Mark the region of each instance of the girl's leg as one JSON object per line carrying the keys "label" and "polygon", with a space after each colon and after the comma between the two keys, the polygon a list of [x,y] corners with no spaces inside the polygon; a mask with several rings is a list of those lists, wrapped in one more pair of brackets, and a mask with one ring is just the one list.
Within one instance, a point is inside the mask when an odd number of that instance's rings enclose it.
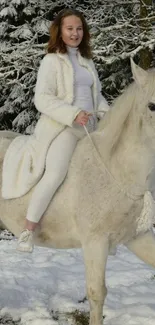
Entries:
{"label": "girl's leg", "polygon": [[[39,183],[36,186],[33,192],[31,200],[28,209],[26,219],[26,231],[32,235],[32,231],[34,231],[43,214],[47,208],[52,198],[56,191],[63,181],[67,173],[70,161],[77,143],[78,139],[74,134],[70,132],[67,127],[63,132],[58,135],[53,141],[49,149],[47,154],[45,172]],[[20,243],[21,241],[19,237],[19,241],[18,250],[22,245]],[[26,251],[26,243],[24,242],[24,249],[20,249]],[[24,232],[20,235],[22,236]],[[28,251],[30,251],[28,247]]]}
{"label": "girl's leg", "polygon": [[26,219],[32,222],[38,223],[46,209],[56,191],[63,181],[67,173],[70,161],[77,143],[77,137],[69,132],[67,128],[59,135],[57,137],[52,143],[48,151],[46,161],[46,165],[45,172],[42,178],[35,188],[29,205]]}

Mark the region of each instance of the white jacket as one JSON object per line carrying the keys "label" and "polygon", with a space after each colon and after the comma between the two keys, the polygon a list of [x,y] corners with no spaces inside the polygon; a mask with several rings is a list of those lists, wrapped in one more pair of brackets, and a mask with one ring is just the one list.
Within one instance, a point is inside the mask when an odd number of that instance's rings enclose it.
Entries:
{"label": "white jacket", "polygon": [[[72,123],[78,113],[82,108],[74,106],[72,104],[74,100],[74,73],[72,65],[67,54],[54,53],[52,54],[47,54],[42,61],[38,74],[35,95],[35,105],[37,110],[51,118],[51,119],[60,123],[64,125],[72,126]],[[92,75],[93,79],[92,94],[93,96],[94,110],[102,110],[103,112],[107,111],[109,107],[105,99],[101,94],[101,86],[99,81],[97,72],[94,65],[93,61],[82,57],[78,51],[78,60],[80,65],[88,69]]]}
{"label": "white jacket", "polygon": [[[3,198],[7,199],[20,197],[29,191],[39,180],[42,176],[45,166],[45,160],[48,148],[55,137],[64,129],[66,125],[72,127],[72,123],[79,112],[82,108],[78,107],[72,105],[74,98],[74,73],[72,65],[67,54],[54,53],[48,54],[42,60],[38,73],[34,100],[37,110],[42,113],[40,118],[36,125],[33,135],[27,136],[23,135],[18,137],[13,140],[6,153],[3,164],[2,183],[2,194]],[[78,60],[80,64],[89,70],[93,77],[92,96],[93,94],[94,111],[99,110],[105,112],[110,108],[101,93],[101,87],[93,61],[82,57],[78,51]],[[98,116],[101,117],[102,113],[98,113]]]}

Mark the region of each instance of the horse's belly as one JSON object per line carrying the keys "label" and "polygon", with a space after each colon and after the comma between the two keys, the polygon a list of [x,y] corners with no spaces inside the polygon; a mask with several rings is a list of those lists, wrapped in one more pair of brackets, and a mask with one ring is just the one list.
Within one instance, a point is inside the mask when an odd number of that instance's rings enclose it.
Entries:
{"label": "horse's belly", "polygon": [[36,245],[41,246],[53,248],[63,249],[76,248],[80,248],[81,246],[81,245],[80,241],[73,236],[70,236],[73,234],[68,234],[63,232],[59,233],[55,233],[51,231],[51,233],[48,233],[47,229],[43,228],[38,234],[36,239],[35,242]]}
{"label": "horse's belly", "polygon": [[[35,241],[36,245],[57,248],[78,248],[81,246],[75,222],[73,218],[73,214],[68,207],[66,198],[66,208],[63,207],[62,200],[59,201],[55,200],[55,204],[51,203],[45,214],[41,223],[41,227],[38,227],[37,233],[37,237]],[[22,197],[17,199],[9,200],[0,199],[0,219],[8,230],[10,230],[17,238],[24,227],[28,204],[32,193],[28,193],[28,194]]]}

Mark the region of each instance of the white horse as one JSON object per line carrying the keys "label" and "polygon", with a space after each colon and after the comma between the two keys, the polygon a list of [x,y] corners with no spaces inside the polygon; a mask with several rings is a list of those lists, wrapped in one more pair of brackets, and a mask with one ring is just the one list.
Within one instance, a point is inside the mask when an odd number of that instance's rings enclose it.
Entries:
{"label": "white horse", "polygon": [[[151,70],[147,72],[138,67],[132,61],[132,72],[135,80],[116,101],[104,120],[100,122],[98,130],[91,135],[93,144],[87,136],[79,142],[74,154],[66,180],[57,192],[44,215],[41,227],[36,236],[36,244],[58,248],[71,248],[82,247],[86,270],[87,294],[90,306],[90,325],[101,325],[103,321],[103,304],[107,292],[105,284],[105,271],[107,259],[110,249],[120,243],[124,244],[145,262],[155,267],[155,239],[151,230],[152,223],[149,219],[150,214],[145,213],[143,208],[146,194],[154,190],[149,176],[153,169],[155,161],[155,71]],[[3,224],[17,236],[22,230],[31,192],[19,199],[7,200],[0,198],[0,218]],[[2,172],[2,162],[7,148],[11,141],[6,134],[4,138],[2,131],[0,142],[0,176]]]}

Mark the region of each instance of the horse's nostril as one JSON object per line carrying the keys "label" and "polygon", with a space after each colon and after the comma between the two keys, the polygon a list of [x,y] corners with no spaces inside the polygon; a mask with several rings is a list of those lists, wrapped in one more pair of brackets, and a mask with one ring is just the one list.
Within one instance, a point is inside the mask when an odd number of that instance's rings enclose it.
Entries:
{"label": "horse's nostril", "polygon": [[155,103],[151,103],[151,101],[148,105],[148,106],[151,111],[155,111]]}

